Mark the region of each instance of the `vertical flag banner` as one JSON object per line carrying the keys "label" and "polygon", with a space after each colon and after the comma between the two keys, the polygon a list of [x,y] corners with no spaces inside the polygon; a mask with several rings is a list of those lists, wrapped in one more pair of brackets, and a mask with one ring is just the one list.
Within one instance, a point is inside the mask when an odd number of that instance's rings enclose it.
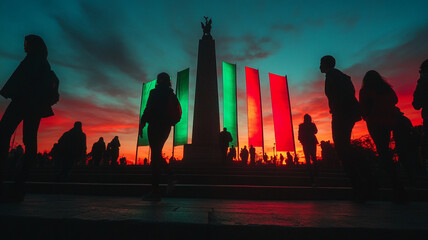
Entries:
{"label": "vertical flag banner", "polygon": [[232,64],[223,62],[223,126],[227,128],[227,130],[231,133],[233,140],[230,145],[238,146],[238,133],[237,110],[237,95],[236,72],[236,64]]}
{"label": "vertical flag banner", "polygon": [[277,151],[295,151],[294,138],[292,123],[290,101],[288,89],[287,78],[286,76],[281,76],[269,73],[270,84],[272,104],[274,127],[276,146]]}
{"label": "vertical flag banner", "polygon": [[261,95],[260,90],[259,71],[256,69],[245,67],[246,79],[247,103],[248,127],[249,145],[253,145],[255,147],[263,147],[263,131],[262,116]]}
{"label": "vertical flag banner", "polygon": [[[154,80],[147,83],[143,84],[142,95],[141,100],[140,117],[140,121],[146,106],[148,98],[149,98],[150,91],[155,88],[156,82],[156,80]],[[137,146],[147,146],[149,145],[147,133],[147,123],[146,125],[143,129],[143,137],[140,137],[139,135],[138,139]]]}
{"label": "vertical flag banner", "polygon": [[183,145],[188,143],[188,117],[189,95],[189,68],[184,70],[177,73],[177,77],[176,94],[181,106],[182,112],[181,120],[175,125],[174,130],[174,136],[173,145],[176,146]]}

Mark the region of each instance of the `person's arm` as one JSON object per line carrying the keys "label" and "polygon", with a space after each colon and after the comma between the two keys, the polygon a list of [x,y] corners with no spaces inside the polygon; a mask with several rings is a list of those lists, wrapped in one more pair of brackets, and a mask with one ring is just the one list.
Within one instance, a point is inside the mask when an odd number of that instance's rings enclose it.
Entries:
{"label": "person's arm", "polygon": [[[417,85],[415,90],[413,94],[413,99],[412,104],[415,110],[419,110],[422,108],[423,104],[423,100],[424,92],[423,94],[424,84],[421,78],[417,81]],[[428,94],[427,92],[426,94]]]}
{"label": "person's arm", "polygon": [[150,92],[149,97],[147,101],[147,103],[142,116],[140,120],[139,131],[139,135],[141,138],[143,133],[142,130],[146,124],[149,120],[151,116],[153,110],[154,104],[153,90],[151,91]]}
{"label": "person's arm", "polygon": [[0,91],[0,95],[7,99],[8,98],[13,98],[17,96],[18,96],[20,87],[22,86],[24,77],[25,77],[25,63],[26,62],[22,61],[13,73]]}
{"label": "person's arm", "polygon": [[338,99],[338,93],[336,84],[337,84],[335,80],[335,76],[331,75],[334,73],[328,73],[326,74],[325,83],[325,94],[327,97],[330,110],[330,113],[332,113],[335,109]]}
{"label": "person's arm", "polygon": [[316,126],[314,122],[313,124],[314,130],[314,134],[317,134],[318,131]]}

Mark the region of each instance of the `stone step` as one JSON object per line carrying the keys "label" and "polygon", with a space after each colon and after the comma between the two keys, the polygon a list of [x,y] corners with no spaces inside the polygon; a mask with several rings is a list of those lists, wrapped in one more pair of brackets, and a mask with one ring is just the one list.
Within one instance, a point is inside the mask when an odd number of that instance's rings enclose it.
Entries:
{"label": "stone step", "polygon": [[[223,185],[177,184],[167,197],[190,198],[238,199],[261,200],[352,200],[352,189],[348,187],[310,187],[288,186],[265,186],[243,185]],[[90,183],[63,183],[41,182],[28,182],[26,186],[29,193],[56,194],[98,195],[125,196],[141,196],[151,190],[151,184]],[[409,200],[414,201],[428,201],[428,189],[416,189],[414,188],[407,191]],[[392,200],[392,190],[387,188],[381,188],[372,200]],[[7,182],[6,189],[13,189],[13,182]],[[166,185],[161,185],[163,192],[166,192]]]}

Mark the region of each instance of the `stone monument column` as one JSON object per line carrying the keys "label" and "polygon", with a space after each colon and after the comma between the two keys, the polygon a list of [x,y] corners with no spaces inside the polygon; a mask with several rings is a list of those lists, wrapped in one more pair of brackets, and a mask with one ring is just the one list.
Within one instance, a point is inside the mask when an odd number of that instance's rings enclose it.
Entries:
{"label": "stone monument column", "polygon": [[195,98],[193,125],[192,144],[185,145],[184,150],[184,155],[183,162],[200,165],[207,164],[221,164],[221,159],[219,139],[220,128],[219,109],[218,90],[215,45],[215,41],[210,34],[212,20],[205,17],[205,25],[201,22],[204,33],[202,39],[199,40]]}

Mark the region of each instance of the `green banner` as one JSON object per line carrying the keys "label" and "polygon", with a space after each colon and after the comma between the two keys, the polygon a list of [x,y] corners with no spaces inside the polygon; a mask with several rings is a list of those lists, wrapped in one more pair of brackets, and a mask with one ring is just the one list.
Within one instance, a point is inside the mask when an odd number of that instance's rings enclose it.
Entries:
{"label": "green banner", "polygon": [[[146,107],[147,101],[149,97],[150,91],[155,88],[156,84],[156,80],[154,80],[143,84],[141,102],[140,117],[140,121]],[[137,146],[148,146],[149,144],[147,132],[147,123],[146,125],[143,129],[143,137],[138,136],[138,141]]]}
{"label": "green banner", "polygon": [[238,147],[238,133],[237,110],[237,95],[236,72],[236,64],[232,64],[223,62],[223,118],[223,126],[227,128],[227,129],[231,134],[234,140],[229,144]]}
{"label": "green banner", "polygon": [[182,114],[180,122],[177,123],[174,128],[174,138],[173,142],[175,146],[183,145],[188,143],[188,117],[189,95],[189,68],[184,70],[177,73],[177,77],[176,94],[181,106],[182,110]]}

